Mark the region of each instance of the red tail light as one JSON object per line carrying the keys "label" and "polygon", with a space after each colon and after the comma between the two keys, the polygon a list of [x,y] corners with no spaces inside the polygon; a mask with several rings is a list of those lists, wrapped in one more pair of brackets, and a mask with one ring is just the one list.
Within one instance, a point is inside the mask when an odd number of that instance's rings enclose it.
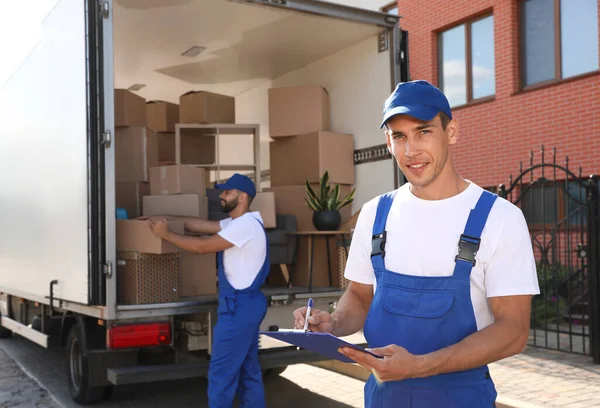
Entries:
{"label": "red tail light", "polygon": [[107,347],[111,349],[148,347],[152,346],[167,345],[171,343],[171,327],[169,323],[149,323],[145,324],[133,324],[113,326],[107,332]]}

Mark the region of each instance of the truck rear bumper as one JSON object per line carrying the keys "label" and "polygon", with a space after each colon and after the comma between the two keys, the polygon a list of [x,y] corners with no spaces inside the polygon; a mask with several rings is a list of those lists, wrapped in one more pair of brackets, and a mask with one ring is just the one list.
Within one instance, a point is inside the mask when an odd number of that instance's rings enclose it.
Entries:
{"label": "truck rear bumper", "polygon": [[[170,364],[151,366],[142,366],[107,369],[107,375],[108,382],[115,385],[119,385],[143,383],[205,377],[208,375],[209,360],[199,362],[179,364]],[[284,366],[301,363],[310,363],[327,360],[327,358],[319,354],[302,349],[300,350],[293,346],[281,348],[260,350],[259,355],[261,367],[265,369]]]}

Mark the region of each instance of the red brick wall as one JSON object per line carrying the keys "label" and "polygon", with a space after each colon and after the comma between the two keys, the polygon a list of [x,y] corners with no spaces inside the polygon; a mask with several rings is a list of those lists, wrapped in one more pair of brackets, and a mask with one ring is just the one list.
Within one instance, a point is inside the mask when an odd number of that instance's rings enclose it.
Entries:
{"label": "red brick wall", "polygon": [[459,108],[454,110],[454,117],[458,119],[460,136],[454,155],[457,168],[462,176],[486,187],[508,182],[508,174],[518,175],[520,161],[528,164],[530,151],[534,149],[534,161],[539,162],[541,144],[545,145],[547,159],[552,157],[552,148],[557,147],[557,161],[564,164],[564,157],[568,155],[570,168],[583,167],[583,175],[600,174],[600,75],[594,74],[577,79],[565,81],[542,88],[523,92],[519,91],[519,49],[517,23],[518,12],[517,0],[455,0],[451,1],[433,0],[423,1],[399,0],[400,26],[409,32],[410,79],[425,79],[437,85],[437,57],[436,32],[450,27],[483,13],[493,11],[494,18],[496,94],[495,100]]}

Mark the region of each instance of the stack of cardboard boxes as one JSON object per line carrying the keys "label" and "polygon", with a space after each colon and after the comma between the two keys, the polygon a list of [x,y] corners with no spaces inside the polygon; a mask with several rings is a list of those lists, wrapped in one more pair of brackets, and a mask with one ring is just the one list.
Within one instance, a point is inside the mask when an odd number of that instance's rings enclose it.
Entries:
{"label": "stack of cardboard boxes", "polygon": [[[209,209],[207,193],[210,183],[210,171],[196,166],[216,163],[215,137],[194,129],[181,129],[180,164],[175,164],[176,156],[175,125],[179,123],[217,123],[222,124],[235,123],[235,98],[207,92],[193,91],[180,96],[180,105],[162,101],[149,102],[129,91],[117,89],[115,93],[115,115],[116,207],[127,209],[128,219],[117,219],[118,285],[118,303],[125,304],[163,303],[187,297],[215,294],[217,289],[216,254],[199,255],[186,252],[154,236],[146,220],[134,220],[140,216],[167,216],[170,230],[182,234],[188,234],[180,217],[195,217],[209,220]],[[275,205],[273,193],[259,193],[252,205],[253,210],[260,211],[267,228],[275,228]]]}
{"label": "stack of cardboard boxes", "polygon": [[[339,184],[341,198],[349,193],[354,185],[354,138],[352,134],[339,133],[332,130],[330,126],[330,105],[328,92],[322,86],[301,86],[269,89],[268,97],[269,111],[269,127],[270,137],[275,140],[270,144],[271,187],[267,190],[275,193],[276,213],[281,214],[291,214],[297,217],[298,231],[315,231],[312,219],[313,212],[306,204],[305,180],[315,187],[326,170],[329,174],[329,181],[332,185]],[[318,287],[329,286],[326,245],[323,238],[319,238],[315,243],[313,258],[313,286]],[[301,237],[297,258],[297,262],[292,271],[292,280],[296,286],[308,286],[309,256],[307,237]],[[339,270],[336,237],[329,238],[330,262],[334,285],[338,280]],[[351,206],[347,206],[340,210],[343,223],[351,217]]]}

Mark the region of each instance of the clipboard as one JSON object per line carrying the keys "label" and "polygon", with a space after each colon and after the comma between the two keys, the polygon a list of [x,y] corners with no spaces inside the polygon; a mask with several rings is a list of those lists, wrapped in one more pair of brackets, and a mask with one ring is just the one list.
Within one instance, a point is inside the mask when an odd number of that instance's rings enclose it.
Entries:
{"label": "clipboard", "polygon": [[355,363],[355,361],[338,352],[338,349],[342,347],[349,347],[359,351],[367,353],[377,358],[383,358],[362,348],[339,338],[328,333],[313,332],[295,329],[296,330],[263,331],[259,331],[259,334],[265,335],[276,339],[299,347],[328,357],[342,362],[351,363]]}

